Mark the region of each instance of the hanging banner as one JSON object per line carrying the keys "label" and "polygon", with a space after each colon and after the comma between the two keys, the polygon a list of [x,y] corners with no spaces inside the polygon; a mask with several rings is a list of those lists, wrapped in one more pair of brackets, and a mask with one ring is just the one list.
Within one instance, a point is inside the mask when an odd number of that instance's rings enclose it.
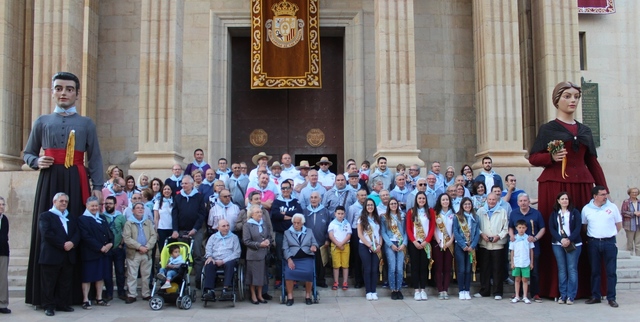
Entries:
{"label": "hanging banner", "polygon": [[614,0],[578,0],[579,13],[590,14],[608,14],[615,13],[615,7]]}
{"label": "hanging banner", "polygon": [[251,64],[252,68],[251,83],[251,89],[286,89],[309,88],[321,88],[321,67],[319,21],[319,0],[252,0],[252,47]]}

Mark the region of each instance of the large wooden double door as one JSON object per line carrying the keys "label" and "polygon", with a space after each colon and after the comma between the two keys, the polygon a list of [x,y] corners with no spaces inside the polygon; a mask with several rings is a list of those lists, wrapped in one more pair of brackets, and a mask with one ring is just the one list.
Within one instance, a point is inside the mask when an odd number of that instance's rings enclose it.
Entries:
{"label": "large wooden double door", "polygon": [[251,157],[262,151],[274,156],[273,161],[278,160],[283,153],[289,153],[297,165],[302,160],[307,160],[314,165],[322,156],[327,156],[334,162],[333,171],[338,170],[338,165],[343,164],[344,142],[344,105],[343,37],[321,37],[322,79],[322,89],[269,90],[265,89],[254,90],[250,89],[250,37],[232,37],[232,87],[231,91],[232,107],[231,125],[232,141],[232,160],[245,161],[252,168]]}

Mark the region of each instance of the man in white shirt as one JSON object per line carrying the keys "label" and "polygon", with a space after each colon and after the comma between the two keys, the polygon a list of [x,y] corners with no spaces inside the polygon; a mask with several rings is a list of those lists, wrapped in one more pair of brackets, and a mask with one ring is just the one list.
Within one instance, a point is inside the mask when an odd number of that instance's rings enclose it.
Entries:
{"label": "man in white shirt", "polygon": [[617,308],[618,304],[616,300],[617,266],[617,258],[618,250],[616,244],[616,235],[622,228],[622,217],[616,205],[607,200],[608,192],[604,186],[595,186],[592,190],[593,199],[582,210],[582,218],[583,228],[586,232],[588,237],[588,252],[591,269],[591,279],[592,297],[584,303],[589,304],[601,303],[601,265],[604,260],[607,283],[607,296],[608,304],[612,307]]}
{"label": "man in white shirt", "polygon": [[321,160],[315,164],[321,168],[318,172],[318,180],[327,191],[332,188],[335,182],[336,175],[329,170],[329,168],[333,163],[326,157],[322,157]]}
{"label": "man in white shirt", "polygon": [[292,179],[296,177],[297,176],[299,171],[296,168],[292,163],[292,159],[290,155],[286,153],[282,155],[281,160],[281,165],[282,169],[281,176],[284,180],[288,179]]}
{"label": "man in white shirt", "polygon": [[250,182],[259,180],[258,179],[258,168],[262,166],[266,167],[267,169],[268,174],[270,174],[270,170],[269,172],[267,163],[272,159],[272,156],[268,155],[264,152],[261,152],[251,158],[256,167],[252,170],[251,171],[249,175],[249,180]]}

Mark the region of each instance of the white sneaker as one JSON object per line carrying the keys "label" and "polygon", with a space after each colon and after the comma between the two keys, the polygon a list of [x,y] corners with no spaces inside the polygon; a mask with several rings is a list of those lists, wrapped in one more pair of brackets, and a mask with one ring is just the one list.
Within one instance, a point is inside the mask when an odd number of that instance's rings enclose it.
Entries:
{"label": "white sneaker", "polygon": [[469,291],[465,291],[464,297],[465,295],[465,300],[471,300],[470,292]]}
{"label": "white sneaker", "polygon": [[528,298],[524,297],[523,300],[524,303],[527,304],[531,304],[531,302]]}
{"label": "white sneaker", "polygon": [[465,291],[459,291],[459,300],[465,300]]}
{"label": "white sneaker", "polygon": [[496,300],[502,300],[502,296],[498,295],[497,295],[493,298]]}
{"label": "white sneaker", "polygon": [[519,297],[514,297],[513,299],[512,297],[511,303],[516,303],[520,301]]}
{"label": "white sneaker", "polygon": [[420,293],[421,300],[428,300],[428,298],[427,294],[423,289]]}
{"label": "white sneaker", "polygon": [[378,299],[377,293],[371,293],[372,300],[377,301]]}
{"label": "white sneaker", "polygon": [[443,292],[444,300],[449,300],[449,295],[447,291],[445,291]]}
{"label": "white sneaker", "polygon": [[373,297],[372,299],[372,293],[366,293],[366,298],[368,301],[372,301]]}
{"label": "white sneaker", "polygon": [[473,297],[478,298],[482,298],[483,296],[479,293],[475,293],[473,296]]}
{"label": "white sneaker", "polygon": [[414,296],[414,300],[419,301],[421,300],[420,292],[419,291],[415,291]]}
{"label": "white sneaker", "polygon": [[168,281],[166,281],[161,287],[161,289],[168,289],[172,287],[170,282]]}

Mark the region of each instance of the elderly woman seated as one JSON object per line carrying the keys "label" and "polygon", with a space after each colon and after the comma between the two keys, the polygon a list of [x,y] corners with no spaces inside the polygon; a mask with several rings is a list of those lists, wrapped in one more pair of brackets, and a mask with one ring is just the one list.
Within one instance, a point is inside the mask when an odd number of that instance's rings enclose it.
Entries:
{"label": "elderly woman seated", "polygon": [[287,264],[284,271],[286,283],[287,298],[286,305],[289,306],[293,305],[293,293],[294,281],[305,281],[305,290],[306,292],[305,301],[308,306],[312,304],[311,296],[314,265],[314,254],[318,249],[318,245],[315,239],[313,232],[309,231],[304,227],[305,217],[301,214],[295,214],[292,218],[292,225],[289,229],[285,231],[283,241],[283,251]]}

